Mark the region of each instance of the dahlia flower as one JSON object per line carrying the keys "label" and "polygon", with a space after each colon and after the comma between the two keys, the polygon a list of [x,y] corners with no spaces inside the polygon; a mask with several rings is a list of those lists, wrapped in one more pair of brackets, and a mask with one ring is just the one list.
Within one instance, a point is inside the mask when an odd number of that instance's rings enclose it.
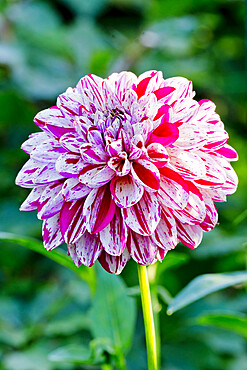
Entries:
{"label": "dahlia flower", "polygon": [[229,162],[237,159],[237,152],[227,144],[228,136],[211,100],[195,100],[191,82],[182,77],[164,79],[161,72],[149,71],[138,76],[130,72],[113,73],[106,80],[94,75],[84,76],[74,88],[70,88],[58,97],[57,105],[37,113],[34,121],[42,131],[30,135],[21,147],[30,157],[17,176],[16,183],[20,186],[33,189],[20,208],[24,211],[37,210],[37,217],[43,220],[43,239],[45,248],[50,251],[64,242],[68,245],[68,253],[76,265],[92,266],[97,259],[106,270],[119,275],[130,258],[143,265],[148,265],[158,260],[162,261],[168,251],[174,248],[179,241],[189,248],[196,248],[201,241],[203,232],[211,230],[217,224],[217,211],[213,202],[225,202],[227,194],[231,194],[236,190],[237,177]]}

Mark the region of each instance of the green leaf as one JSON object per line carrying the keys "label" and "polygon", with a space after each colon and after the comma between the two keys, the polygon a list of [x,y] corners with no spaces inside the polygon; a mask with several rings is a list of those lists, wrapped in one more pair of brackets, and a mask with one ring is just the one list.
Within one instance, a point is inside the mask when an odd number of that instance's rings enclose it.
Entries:
{"label": "green leaf", "polygon": [[71,258],[69,258],[63,250],[58,248],[54,250],[48,252],[40,241],[25,236],[21,236],[10,233],[0,232],[0,240],[11,242],[25,247],[31,250],[39,253],[49,258],[63,266],[75,272],[80,278],[84,280],[89,284],[92,291],[94,291],[95,287],[95,276],[93,268],[87,268],[83,266],[77,268],[74,264]]}
{"label": "green leaf", "polygon": [[96,293],[90,313],[92,334],[95,338],[106,337],[110,339],[114,347],[124,351],[129,348],[132,342],[136,316],[136,311],[135,300],[128,295],[128,290],[120,276],[115,276],[106,272],[101,267],[98,271],[98,275]]}
{"label": "green leaf", "polygon": [[213,314],[208,314],[204,316],[202,316],[196,319],[196,324],[205,326],[209,326],[208,325],[217,327],[230,330],[235,332],[247,338],[247,318],[245,315],[241,314],[228,314],[226,313],[220,314],[211,313]]}
{"label": "green leaf", "polygon": [[192,280],[184,289],[177,294],[168,306],[167,313],[169,315],[209,294],[216,291],[238,284],[242,283],[247,282],[247,271],[240,271],[238,272],[227,273],[217,274],[209,274],[201,275]]}

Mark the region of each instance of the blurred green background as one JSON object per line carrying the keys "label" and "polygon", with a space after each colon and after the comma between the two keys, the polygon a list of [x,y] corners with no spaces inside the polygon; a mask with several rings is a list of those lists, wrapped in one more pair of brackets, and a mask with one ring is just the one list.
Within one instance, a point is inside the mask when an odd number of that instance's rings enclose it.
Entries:
{"label": "blurred green background", "polygon": [[[241,370],[246,368],[247,358],[246,352],[247,324],[243,316],[247,310],[246,290],[239,284],[214,293],[182,309],[170,316],[166,314],[167,303],[194,278],[206,273],[218,273],[245,270],[247,262],[247,218],[246,81],[244,57],[244,33],[245,1],[231,0],[162,0],[46,0],[36,1],[0,0],[0,231],[41,238],[41,222],[36,219],[35,212],[21,213],[17,209],[30,191],[15,187],[14,181],[17,173],[28,157],[18,148],[31,132],[38,131],[32,120],[36,112],[55,104],[57,96],[69,86],[74,86],[83,75],[91,73],[106,77],[111,73],[127,69],[139,74],[149,69],[162,70],[164,77],[183,76],[193,81],[197,99],[207,98],[213,100],[230,136],[229,143],[237,149],[240,159],[233,165],[239,177],[238,193],[228,197],[228,203],[218,203],[219,224],[214,231],[204,235],[203,244],[194,252],[180,245],[157,268],[157,274],[153,289],[156,310],[159,314],[161,345],[161,368],[167,370]],[[115,356],[110,344],[104,342],[91,322],[97,315],[97,304],[102,305],[100,281],[109,279],[97,268],[98,287],[95,295],[90,293],[89,285],[70,271],[50,260],[15,243],[1,242],[0,247],[0,370],[41,370],[95,368],[110,369],[104,362],[110,363]],[[123,351],[127,357],[127,369],[146,370],[145,341],[137,279],[136,265],[130,261],[118,280],[126,295],[125,299],[131,310],[120,314],[123,324],[123,336],[127,335]],[[57,355],[67,357],[65,362],[57,362],[56,352],[48,358],[49,353],[66,344],[84,345],[85,352],[89,345],[104,358],[99,366],[80,363],[80,359],[70,358],[63,351]],[[232,325],[204,325],[195,322],[197,318],[208,313],[226,314],[234,317]],[[94,278],[95,269],[84,269],[90,280]],[[117,356],[116,368],[121,368],[121,356]]]}

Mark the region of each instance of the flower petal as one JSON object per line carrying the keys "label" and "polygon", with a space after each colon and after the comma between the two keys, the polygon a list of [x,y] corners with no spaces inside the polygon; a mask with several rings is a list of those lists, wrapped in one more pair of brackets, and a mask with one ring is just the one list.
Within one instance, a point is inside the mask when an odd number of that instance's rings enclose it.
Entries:
{"label": "flower petal", "polygon": [[122,213],[127,226],[137,233],[144,235],[151,235],[156,228],[160,220],[160,209],[158,200],[156,195],[148,192],[144,192],[143,196],[140,201],[131,207],[122,209]]}
{"label": "flower petal", "polygon": [[37,216],[39,219],[43,219],[52,217],[52,216],[60,211],[65,201],[62,195],[62,192],[63,182],[56,182],[51,184],[47,184],[45,189],[42,194],[39,200],[39,204],[37,208]]}
{"label": "flower petal", "polygon": [[130,175],[126,175],[128,176],[119,177],[115,177],[111,182],[110,187],[111,193],[116,204],[121,208],[124,207],[122,208],[130,207],[138,202],[141,198],[143,196],[144,190],[143,186],[136,183]]}
{"label": "flower petal", "polygon": [[169,157],[167,151],[163,145],[159,143],[153,143],[148,145],[147,150],[148,155],[153,164],[158,168],[160,168],[164,166],[169,161]]}
{"label": "flower petal", "polygon": [[18,174],[15,181],[16,185],[18,185],[22,187],[31,188],[35,186],[34,181],[37,175],[38,174],[43,170],[46,165],[46,164],[33,159],[29,159],[24,165]]}
{"label": "flower petal", "polygon": [[22,204],[20,208],[21,211],[31,211],[36,210],[39,204],[38,202],[41,195],[46,188],[46,185],[42,186],[39,186],[34,188],[30,193],[26,199]]}
{"label": "flower petal", "polygon": [[89,164],[91,165],[85,165],[83,169],[80,172],[79,177],[79,181],[91,188],[97,188],[102,186],[106,184],[110,181],[116,176],[115,171],[111,169],[108,165],[93,165]]}
{"label": "flower petal", "polygon": [[157,245],[154,244],[149,236],[144,236],[134,232],[130,231],[129,236],[127,241],[127,245],[130,255],[134,260],[136,262],[139,264],[144,265],[150,265],[154,261],[156,254],[157,249]]}
{"label": "flower petal", "polygon": [[29,138],[22,144],[21,149],[28,154],[30,154],[36,147],[49,139],[49,136],[44,132],[38,132],[30,135],[29,134]]}
{"label": "flower petal", "polygon": [[226,159],[230,161],[234,161],[238,160],[238,155],[236,151],[230,145],[226,144],[224,146],[217,150],[216,151],[219,155],[224,157]]}
{"label": "flower petal", "polygon": [[143,186],[146,190],[151,191],[157,191],[160,187],[160,175],[159,171],[155,165],[151,162],[147,160],[143,159],[139,159],[137,162],[133,162],[131,172],[133,177],[136,181],[138,183]]}
{"label": "flower petal", "polygon": [[66,115],[57,107],[53,107],[48,109],[47,109],[40,112],[35,116],[34,121],[41,129],[48,133],[53,135],[54,136],[59,138],[66,133],[73,131],[74,131],[73,122],[73,117]]}
{"label": "flower petal", "polygon": [[65,200],[68,201],[72,201],[77,200],[83,198],[90,193],[92,189],[81,183],[78,179],[74,178],[68,178],[64,183],[62,190],[62,194]]}
{"label": "flower petal", "polygon": [[177,127],[172,123],[168,123],[164,122],[166,123],[161,123],[152,133],[149,140],[149,144],[154,143],[159,143],[163,145],[165,147],[170,145],[174,143],[179,137],[179,131]]}
{"label": "flower petal", "polygon": [[87,266],[90,267],[93,265],[100,255],[103,249],[102,245],[98,236],[97,235],[93,235],[89,233],[86,231],[80,239],[75,242],[77,256],[82,264]]}
{"label": "flower petal", "polygon": [[183,209],[186,205],[188,201],[189,197],[189,190],[187,182],[177,173],[171,169],[167,167],[162,167],[164,168],[160,168],[160,174],[161,178],[160,187],[158,194],[158,198],[160,203],[163,207],[168,207],[172,209]]}
{"label": "flower petal", "polygon": [[175,247],[177,243],[177,236],[176,223],[174,218],[169,210],[167,211],[162,211],[161,214],[161,219],[154,232],[150,237],[153,243],[157,245],[158,247],[167,251],[175,248]]}
{"label": "flower petal", "polygon": [[85,218],[83,214],[83,209],[85,198],[79,200],[71,202],[65,202],[61,210],[60,217],[60,229],[66,243],[68,244],[72,244],[80,238],[84,233],[86,229],[86,222]]}
{"label": "flower petal", "polygon": [[113,256],[109,254],[103,250],[99,258],[99,261],[103,268],[110,273],[113,273],[117,275],[121,273],[126,264],[130,258],[129,252],[128,251],[126,247],[123,252],[120,256]]}
{"label": "flower petal", "polygon": [[97,189],[93,189],[86,199],[83,210],[83,214],[86,218],[87,226],[88,231],[93,234],[98,232],[105,228],[109,224],[113,218],[116,210],[116,206],[111,196],[109,185],[105,185]]}
{"label": "flower petal", "polygon": [[49,251],[57,247],[62,244],[64,240],[60,230],[60,225],[59,223],[60,215],[59,213],[43,221],[42,235],[43,237],[44,247]]}
{"label": "flower petal", "polygon": [[203,232],[201,226],[197,225],[191,225],[180,223],[177,219],[177,231],[178,239],[186,246],[193,249],[197,247],[201,242],[203,234]]}
{"label": "flower petal", "polygon": [[65,177],[78,177],[80,171],[82,166],[82,162],[80,156],[77,154],[69,153],[65,153],[61,155],[60,156],[56,162],[55,167],[56,167],[56,171],[61,175]]}
{"label": "flower petal", "polygon": [[109,224],[102,230],[101,230],[99,234],[101,242],[105,251],[109,254],[114,256],[118,256],[122,254],[124,249],[126,245],[128,233],[128,229],[123,220],[123,218],[118,208],[117,207],[113,218]]}
{"label": "flower petal", "polygon": [[180,150],[176,148],[168,148],[168,150],[170,161],[169,163],[172,168],[180,174],[183,178],[188,179],[199,179],[205,176],[206,172],[206,169],[203,160],[195,153],[190,152],[185,150]]}

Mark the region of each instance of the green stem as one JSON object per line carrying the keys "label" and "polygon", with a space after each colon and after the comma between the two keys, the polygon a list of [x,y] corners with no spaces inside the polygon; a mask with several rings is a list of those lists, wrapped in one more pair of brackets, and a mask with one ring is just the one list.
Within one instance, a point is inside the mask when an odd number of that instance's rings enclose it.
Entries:
{"label": "green stem", "polygon": [[138,273],[141,295],[141,299],[142,303],[145,331],[147,351],[148,365],[148,370],[157,370],[157,363],[156,344],[155,331],[153,315],[151,299],[149,284],[146,266],[140,265],[138,263]]}

